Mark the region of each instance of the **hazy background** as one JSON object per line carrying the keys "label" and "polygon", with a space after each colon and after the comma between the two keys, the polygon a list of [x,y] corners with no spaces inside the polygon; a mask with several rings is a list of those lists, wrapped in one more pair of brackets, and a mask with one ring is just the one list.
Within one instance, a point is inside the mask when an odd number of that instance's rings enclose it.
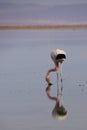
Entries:
{"label": "hazy background", "polygon": [[82,24],[87,23],[87,0],[43,0],[14,0],[0,0],[0,25],[14,25],[12,24],[24,25],[29,24],[27,25],[36,24],[65,24],[80,23]]}

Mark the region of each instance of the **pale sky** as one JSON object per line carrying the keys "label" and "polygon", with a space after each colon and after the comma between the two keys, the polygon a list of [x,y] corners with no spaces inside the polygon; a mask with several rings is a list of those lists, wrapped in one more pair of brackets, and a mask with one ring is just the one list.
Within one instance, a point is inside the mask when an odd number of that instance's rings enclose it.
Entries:
{"label": "pale sky", "polygon": [[[48,23],[52,21],[52,23],[56,21],[60,21],[61,24],[62,20],[64,22],[78,22],[80,21],[84,23],[87,23],[87,0],[0,0],[0,24],[8,24],[13,23],[17,24],[21,22],[21,24],[26,22],[26,24],[30,22],[31,19],[36,23],[37,19],[39,22],[40,23],[44,23],[44,21],[48,22]],[[31,20],[31,22],[32,24],[33,22]]]}
{"label": "pale sky", "polygon": [[87,3],[87,0],[0,0],[0,2],[1,2],[5,3],[3,2],[9,3],[7,2],[20,3],[34,3],[48,5],[54,5],[67,4],[76,4],[83,3]]}
{"label": "pale sky", "polygon": [[30,0],[30,1],[39,3],[43,4],[54,5],[66,4],[70,4],[81,3],[87,3],[87,0]]}

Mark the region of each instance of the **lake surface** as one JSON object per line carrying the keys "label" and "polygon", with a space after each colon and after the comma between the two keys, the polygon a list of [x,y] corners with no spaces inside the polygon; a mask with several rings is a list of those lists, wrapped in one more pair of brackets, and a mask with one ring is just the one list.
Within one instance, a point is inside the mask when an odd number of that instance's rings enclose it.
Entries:
{"label": "lake surface", "polygon": [[[58,29],[60,30],[55,29],[51,30],[8,30],[0,31],[0,130],[58,130],[87,130],[87,30],[85,29],[71,30],[73,29]],[[47,84],[45,81],[45,76],[48,69],[54,67],[54,64],[50,57],[50,52],[57,48],[62,49],[66,51],[67,55],[67,59],[63,62],[63,87],[64,85],[63,94],[63,101],[66,108],[68,112],[67,118],[62,121],[55,119],[53,119],[51,113],[56,103],[47,98],[45,91]],[[52,91],[52,95],[56,96],[56,76],[53,72],[51,79],[53,84]]]}

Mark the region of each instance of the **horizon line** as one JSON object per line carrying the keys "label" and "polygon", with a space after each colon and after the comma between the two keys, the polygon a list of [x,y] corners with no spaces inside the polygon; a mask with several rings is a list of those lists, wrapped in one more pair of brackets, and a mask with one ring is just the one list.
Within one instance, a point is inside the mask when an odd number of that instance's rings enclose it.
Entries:
{"label": "horizon line", "polygon": [[87,24],[63,24],[59,25],[61,24],[55,25],[48,25],[50,24],[44,25],[45,24],[41,25],[0,25],[0,30],[9,30],[16,29],[14,30],[21,29],[65,29],[63,28],[67,29],[72,28],[70,29],[83,28],[87,28]]}

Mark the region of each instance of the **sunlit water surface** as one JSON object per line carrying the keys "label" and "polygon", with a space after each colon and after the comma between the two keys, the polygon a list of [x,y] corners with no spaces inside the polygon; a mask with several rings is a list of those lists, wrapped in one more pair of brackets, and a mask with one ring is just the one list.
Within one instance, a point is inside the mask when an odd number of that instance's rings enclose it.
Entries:
{"label": "sunlit water surface", "polygon": [[[0,31],[0,130],[58,130],[87,130],[87,29],[77,30],[59,30],[54,30],[8,30]],[[67,58],[65,62],[64,60],[63,67],[63,102],[68,112],[67,118],[62,121],[53,119],[51,113],[55,105],[55,102],[49,100],[46,95],[45,91],[47,84],[45,81],[45,76],[48,69],[54,67],[54,64],[50,57],[50,52],[57,48],[64,49],[67,54]],[[51,78],[53,85],[51,93],[54,96],[56,96],[56,74],[52,72]]]}

